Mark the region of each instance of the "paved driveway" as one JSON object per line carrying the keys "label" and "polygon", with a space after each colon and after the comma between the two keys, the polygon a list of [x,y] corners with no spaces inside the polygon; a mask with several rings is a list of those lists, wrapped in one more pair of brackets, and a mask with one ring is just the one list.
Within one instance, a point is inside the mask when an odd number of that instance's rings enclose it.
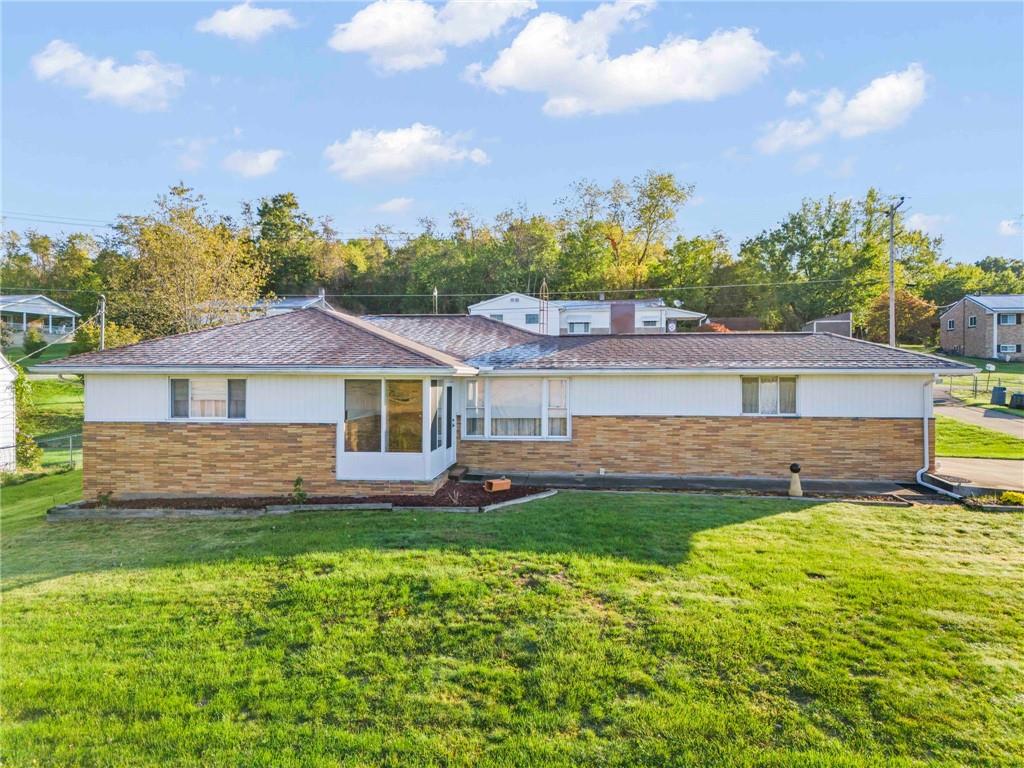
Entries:
{"label": "paved driveway", "polygon": [[936,461],[936,473],[945,478],[953,478],[976,486],[1024,491],[1024,460],[981,459],[938,457]]}
{"label": "paved driveway", "polygon": [[934,408],[934,414],[948,417],[974,425],[1005,433],[1024,440],[1024,418],[1000,411],[981,408],[937,403]]}

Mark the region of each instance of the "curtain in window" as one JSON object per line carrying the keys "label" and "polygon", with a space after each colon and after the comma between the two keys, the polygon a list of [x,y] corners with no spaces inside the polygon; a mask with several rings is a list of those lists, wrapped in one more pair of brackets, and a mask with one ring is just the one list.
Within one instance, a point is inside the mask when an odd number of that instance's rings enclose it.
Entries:
{"label": "curtain in window", "polygon": [[232,379],[228,381],[228,418],[245,418],[246,412],[246,381],[243,379]]}
{"label": "curtain in window", "polygon": [[186,379],[172,379],[171,384],[172,407],[171,416],[174,418],[189,418],[189,381]]}
{"label": "curtain in window", "polygon": [[422,449],[423,411],[422,385],[421,381],[408,381],[388,380],[386,384],[386,412],[387,452],[421,453]]}
{"label": "curtain in window", "polygon": [[779,413],[784,414],[796,414],[796,378],[779,378]]}
{"label": "curtain in window", "polygon": [[484,432],[484,419],[483,380],[467,381],[465,420],[463,427],[463,434],[469,436],[482,436]]}
{"label": "curtain in window", "polygon": [[759,399],[760,413],[767,415],[779,414],[779,386],[777,378],[760,378]]}
{"label": "curtain in window", "polygon": [[759,413],[759,400],[758,396],[759,386],[759,380],[756,378],[742,378],[742,413],[747,414],[755,414]]}
{"label": "curtain in window", "polygon": [[541,436],[542,380],[536,379],[496,379],[491,382],[491,436]]}
{"label": "curtain in window", "polygon": [[376,380],[345,380],[345,426],[344,447],[347,452],[379,452],[381,448],[381,382]]}
{"label": "curtain in window", "polygon": [[190,414],[192,418],[224,418],[227,414],[227,402],[228,396],[226,379],[192,379],[190,388],[191,404],[191,410]]}
{"label": "curtain in window", "polygon": [[549,380],[548,385],[548,435],[554,437],[567,436],[568,413],[566,392],[567,386],[566,380]]}

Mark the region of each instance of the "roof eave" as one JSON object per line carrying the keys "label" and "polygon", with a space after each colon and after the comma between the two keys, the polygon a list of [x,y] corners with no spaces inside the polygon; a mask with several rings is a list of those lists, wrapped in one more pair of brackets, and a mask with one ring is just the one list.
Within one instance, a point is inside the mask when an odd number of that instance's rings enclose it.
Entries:
{"label": "roof eave", "polygon": [[753,367],[743,368],[715,367],[655,368],[602,367],[576,368],[504,368],[478,365],[479,374],[483,376],[522,376],[555,375],[561,376],[584,375],[787,375],[910,375],[918,376],[963,375],[978,373],[978,368],[965,366],[961,369],[941,368],[812,368]]}
{"label": "roof eave", "polygon": [[84,375],[93,374],[209,374],[238,375],[260,373],[288,375],[307,374],[337,375],[432,376],[442,375],[459,376],[469,376],[477,374],[477,369],[471,366],[403,367],[372,367],[305,365],[185,365],[64,365],[49,363],[39,367],[51,373]]}

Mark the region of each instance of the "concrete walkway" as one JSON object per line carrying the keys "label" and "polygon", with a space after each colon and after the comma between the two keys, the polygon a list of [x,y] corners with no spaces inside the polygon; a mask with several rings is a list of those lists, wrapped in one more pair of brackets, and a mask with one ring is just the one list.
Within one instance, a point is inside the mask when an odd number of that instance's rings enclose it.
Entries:
{"label": "concrete walkway", "polygon": [[1024,460],[982,459],[937,457],[936,462],[936,474],[946,478],[955,479],[968,484],[982,487],[1024,491]]}
{"label": "concrete walkway", "polygon": [[977,407],[936,403],[934,410],[935,415],[952,418],[962,422],[1004,433],[1024,440],[1024,418],[1002,411],[986,409]]}

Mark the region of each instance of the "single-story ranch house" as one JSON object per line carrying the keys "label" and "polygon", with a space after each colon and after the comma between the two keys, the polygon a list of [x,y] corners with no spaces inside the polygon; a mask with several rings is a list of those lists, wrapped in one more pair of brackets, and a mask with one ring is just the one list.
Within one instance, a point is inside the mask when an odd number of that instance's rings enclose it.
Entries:
{"label": "single-story ranch house", "polygon": [[694,476],[785,477],[793,461],[811,478],[912,480],[932,455],[932,382],[935,375],[968,373],[976,369],[943,359],[825,333],[775,333],[543,336],[479,316],[352,316],[319,307],[73,356],[36,368],[85,376],[85,496],[288,495],[299,475],[310,495],[434,492],[456,462],[478,473],[526,472]]}

